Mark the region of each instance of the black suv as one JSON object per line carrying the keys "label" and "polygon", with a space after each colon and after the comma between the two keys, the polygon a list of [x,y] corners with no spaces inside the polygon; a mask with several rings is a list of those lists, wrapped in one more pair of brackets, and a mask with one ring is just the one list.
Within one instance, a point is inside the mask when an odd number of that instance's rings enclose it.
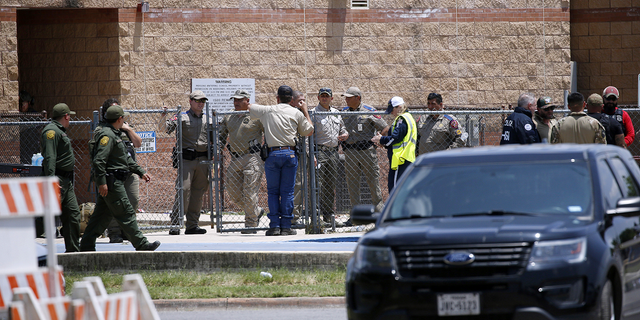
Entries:
{"label": "black suv", "polygon": [[415,319],[432,318],[457,319],[640,319],[640,171],[630,152],[615,146],[593,145],[541,145],[486,147],[436,152],[421,156],[407,171],[386,202],[383,212],[374,214],[372,206],[360,205],[351,210],[354,224],[376,223],[375,228],[362,237],[348,265],[346,284],[348,319]]}

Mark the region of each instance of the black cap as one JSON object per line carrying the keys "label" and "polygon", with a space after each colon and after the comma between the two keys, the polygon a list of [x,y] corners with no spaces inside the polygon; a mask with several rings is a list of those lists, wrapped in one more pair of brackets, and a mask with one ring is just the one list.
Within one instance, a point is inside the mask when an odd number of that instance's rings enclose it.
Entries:
{"label": "black cap", "polygon": [[278,87],[277,95],[280,96],[293,96],[293,92],[292,88],[286,85],[285,85]]}

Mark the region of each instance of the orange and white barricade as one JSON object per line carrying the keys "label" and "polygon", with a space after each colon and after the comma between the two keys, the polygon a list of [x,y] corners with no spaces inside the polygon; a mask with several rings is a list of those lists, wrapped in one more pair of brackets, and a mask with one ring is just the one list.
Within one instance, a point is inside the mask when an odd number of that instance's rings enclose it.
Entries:
{"label": "orange and white barricade", "polygon": [[[72,297],[64,296],[64,286],[61,267],[57,265],[57,260],[54,237],[55,233],[54,216],[60,214],[60,191],[57,177],[37,177],[33,178],[0,179],[0,257],[9,257],[0,260],[0,320],[8,318],[14,320],[160,320],[146,287],[140,275],[126,275],[123,284],[123,292],[111,294],[107,294],[101,279],[97,277],[85,278],[85,281],[75,282]],[[37,263],[36,245],[33,239],[35,232],[34,217],[44,216],[47,239],[47,268],[38,268]]]}

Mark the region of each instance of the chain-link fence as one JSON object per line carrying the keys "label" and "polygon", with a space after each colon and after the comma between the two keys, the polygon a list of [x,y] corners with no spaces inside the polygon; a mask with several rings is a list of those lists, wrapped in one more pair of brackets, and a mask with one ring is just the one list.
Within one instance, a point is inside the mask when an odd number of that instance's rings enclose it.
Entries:
{"label": "chain-link fence", "polygon": [[[350,135],[362,137],[357,124],[365,125],[368,117],[377,117],[388,126],[393,124],[393,116],[378,112],[312,112],[311,116],[316,125],[316,132],[310,137],[299,138],[298,155],[299,162],[296,207],[296,228],[310,233],[362,231],[372,226],[350,226],[349,214],[353,204],[378,204],[388,198],[387,180],[389,169],[389,162],[386,149],[375,145],[362,144],[345,146],[345,141],[333,147],[319,136],[319,123],[335,120],[338,125],[343,122]],[[210,187],[203,200],[203,222],[215,224],[218,232],[247,232],[268,229],[268,206],[264,165],[254,145],[263,143],[261,137],[246,150],[229,150],[229,140],[219,142],[221,122],[224,116],[245,116],[247,112],[221,112],[211,119],[211,141],[219,141],[210,148],[209,166],[216,169],[209,172]],[[182,199],[181,160],[176,170],[172,163],[172,151],[175,145],[180,150],[181,127],[169,135],[158,128],[162,110],[128,110],[131,114],[127,121],[143,140],[143,146],[137,149],[136,160],[153,178],[149,183],[140,182],[139,202],[137,218],[142,231],[168,230],[172,224],[170,213],[174,210],[184,218],[184,209],[176,199]],[[417,150],[441,150],[457,147],[473,147],[499,144],[503,121],[513,110],[457,110],[429,111],[410,109],[417,124],[419,135]],[[30,166],[33,154],[40,152],[41,129],[49,122],[42,114],[3,113],[0,117],[0,178],[39,174],[41,169]],[[88,143],[99,120],[98,111],[92,119],[73,118],[67,132],[72,142],[76,159],[75,169],[76,193],[79,203],[95,202],[95,188],[90,182],[90,160]],[[635,128],[640,129],[640,108],[626,108]],[[627,148],[636,157],[640,158],[640,142],[636,141]],[[568,110],[555,110],[556,119],[568,114]],[[170,111],[172,117],[179,108]]]}

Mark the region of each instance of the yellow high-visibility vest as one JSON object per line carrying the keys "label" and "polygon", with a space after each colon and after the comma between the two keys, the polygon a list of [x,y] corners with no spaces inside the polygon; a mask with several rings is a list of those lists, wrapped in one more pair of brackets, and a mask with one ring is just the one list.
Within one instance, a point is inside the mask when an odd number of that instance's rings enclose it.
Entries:
{"label": "yellow high-visibility vest", "polygon": [[391,170],[397,170],[398,166],[403,164],[407,161],[411,162],[415,162],[416,156],[417,125],[413,117],[408,111],[395,118],[391,131],[392,133],[395,128],[397,121],[400,117],[404,118],[408,127],[407,133],[401,142],[392,145],[392,151]]}

